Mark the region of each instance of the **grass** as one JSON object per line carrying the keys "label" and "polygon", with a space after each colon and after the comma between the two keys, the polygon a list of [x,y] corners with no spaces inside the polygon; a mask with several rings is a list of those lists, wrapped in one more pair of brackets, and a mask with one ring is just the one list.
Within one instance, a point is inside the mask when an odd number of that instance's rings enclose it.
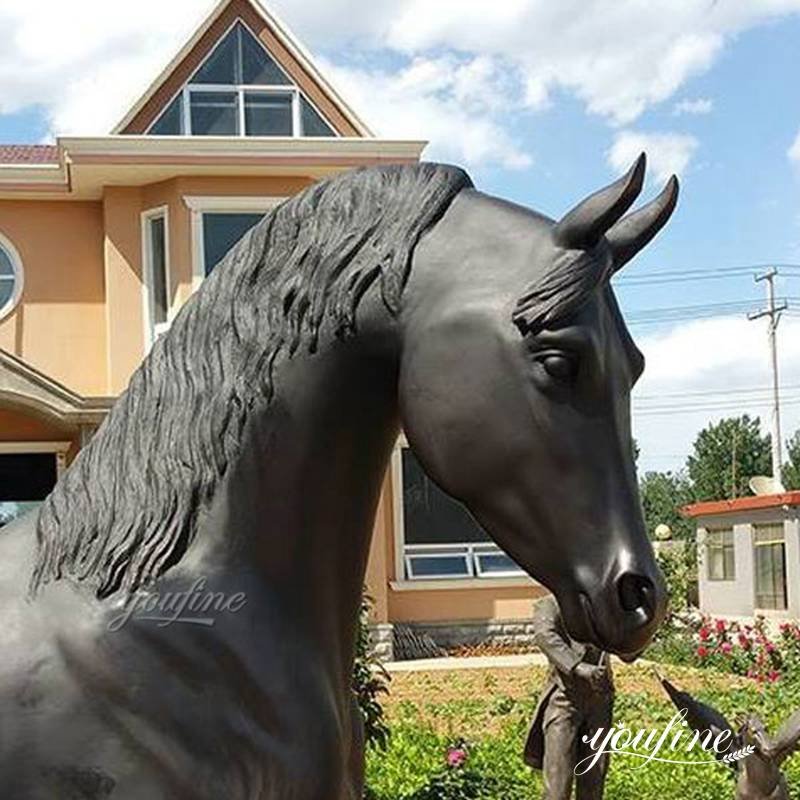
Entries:
{"label": "grass", "polygon": [[[386,752],[372,751],[368,758],[368,784],[376,800],[402,800],[425,786],[442,769],[447,746],[462,738],[469,743],[469,766],[480,773],[507,779],[509,788],[497,800],[535,799],[541,792],[540,776],[522,763],[521,751],[538,696],[545,682],[545,669],[538,667],[486,670],[404,673],[394,675],[385,707],[393,734]],[[617,800],[718,800],[733,796],[733,782],[726,767],[718,766],[679,766],[653,762],[644,766],[632,759],[619,756],[613,758],[605,796]],[[732,723],[741,712],[759,712],[772,732],[800,702],[800,681],[760,686],[749,680],[707,670],[668,666],[660,668],[672,682],[721,710]],[[675,714],[650,666],[617,664],[615,671],[617,692],[615,719],[634,728],[662,726]],[[792,800],[800,800],[800,754],[786,764]]]}

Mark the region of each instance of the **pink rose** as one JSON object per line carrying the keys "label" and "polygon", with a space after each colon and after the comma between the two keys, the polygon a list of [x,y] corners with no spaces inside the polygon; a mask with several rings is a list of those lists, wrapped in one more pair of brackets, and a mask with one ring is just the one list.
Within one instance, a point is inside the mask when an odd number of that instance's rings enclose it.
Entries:
{"label": "pink rose", "polygon": [[467,759],[467,753],[463,748],[457,747],[451,747],[447,753],[447,765],[451,768],[458,768],[464,765]]}
{"label": "pink rose", "polygon": [[721,652],[726,655],[730,655],[733,648],[731,643],[727,642],[723,642],[720,646]]}

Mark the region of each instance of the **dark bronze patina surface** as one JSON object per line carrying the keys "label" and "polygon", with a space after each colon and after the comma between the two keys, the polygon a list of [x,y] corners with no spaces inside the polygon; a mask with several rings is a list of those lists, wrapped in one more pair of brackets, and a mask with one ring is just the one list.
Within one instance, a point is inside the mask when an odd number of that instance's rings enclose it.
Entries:
{"label": "dark bronze patina surface", "polygon": [[[644,158],[617,182],[580,204],[559,222],[476,191],[461,169],[432,164],[364,169],[312,187],[275,210],[233,249],[154,347],[103,425],[38,512],[9,525],[0,533],[0,785],[3,798],[38,800],[66,797],[159,800],[349,800],[359,798],[363,757],[358,717],[350,690],[354,635],[374,513],[390,453],[400,426],[427,471],[446,491],[463,501],[495,540],[528,572],[555,592],[571,637],[631,658],[647,644],[664,614],[664,589],[642,521],[631,449],[629,393],[643,366],[614,301],[608,279],[666,223],[678,195],[675,181],[644,209],[624,217],[643,186]],[[154,602],[189,590],[199,581],[219,598],[246,597],[244,605],[214,607],[210,624],[154,621],[138,610],[118,625],[127,597]]]}

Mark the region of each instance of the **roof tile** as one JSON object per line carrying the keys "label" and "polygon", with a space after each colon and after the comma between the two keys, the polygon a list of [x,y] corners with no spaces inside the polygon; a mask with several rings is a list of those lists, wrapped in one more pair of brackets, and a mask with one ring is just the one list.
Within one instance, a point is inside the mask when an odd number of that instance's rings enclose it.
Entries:
{"label": "roof tile", "polygon": [[43,164],[58,163],[58,147],[54,145],[28,145],[0,144],[0,164],[37,164]]}

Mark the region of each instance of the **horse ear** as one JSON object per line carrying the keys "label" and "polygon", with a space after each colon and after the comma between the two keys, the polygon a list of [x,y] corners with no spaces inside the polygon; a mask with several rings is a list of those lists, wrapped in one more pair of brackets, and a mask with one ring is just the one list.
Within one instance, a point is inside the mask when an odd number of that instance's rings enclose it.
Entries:
{"label": "horse ear", "polygon": [[679,184],[677,178],[673,175],[660,195],[647,205],[620,220],[607,232],[606,236],[613,254],[614,271],[617,271],[635,256],[658,232],[670,218],[676,206],[679,192]]}
{"label": "horse ear", "polygon": [[647,158],[643,152],[626,174],[612,184],[585,199],[569,212],[554,226],[553,233],[555,241],[559,246],[569,249],[590,249],[595,246],[608,229],[623,216],[633,203],[642,189]]}

